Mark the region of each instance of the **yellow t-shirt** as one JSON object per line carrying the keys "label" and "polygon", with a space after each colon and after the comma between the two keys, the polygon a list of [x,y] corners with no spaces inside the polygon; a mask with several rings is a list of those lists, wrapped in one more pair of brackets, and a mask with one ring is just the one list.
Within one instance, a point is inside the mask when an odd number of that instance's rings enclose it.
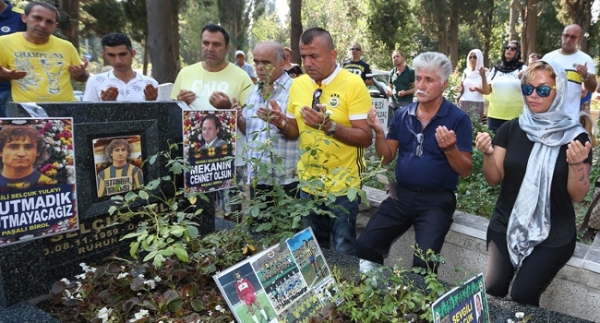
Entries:
{"label": "yellow t-shirt", "polygon": [[80,65],[82,62],[74,46],[69,42],[51,35],[47,43],[40,45],[33,44],[25,39],[22,32],[0,37],[0,66],[13,70],[26,71],[27,75],[21,79],[11,81],[11,93],[14,102],[52,102],[75,101],[71,80],[71,76],[68,69],[72,65]]}
{"label": "yellow t-shirt", "polygon": [[216,110],[209,102],[209,98],[212,93],[216,91],[220,91],[226,93],[232,99],[234,96],[242,106],[245,103],[246,99],[252,88],[253,82],[245,71],[229,62],[227,67],[218,72],[210,72],[204,69],[201,62],[183,68],[178,74],[171,93],[171,98],[177,101],[177,96],[182,89],[185,89],[196,93],[197,99],[189,106],[193,109]]}
{"label": "yellow t-shirt", "polygon": [[[303,106],[311,107],[314,92],[319,88],[323,91],[320,98],[320,103],[326,106],[327,110],[333,113],[329,118],[338,124],[347,127],[351,127],[351,120],[366,120],[368,112],[372,105],[371,98],[362,78],[346,70],[338,67],[332,75],[321,82],[321,87],[317,84],[306,74],[295,79],[290,89],[290,95],[287,116],[296,119],[299,132],[299,145],[301,156],[298,165],[298,176],[303,180],[307,181],[317,179],[321,180],[324,185],[322,190],[311,192],[308,187],[303,189],[310,194],[323,195],[330,193],[339,195],[344,188],[360,188],[361,184],[360,175],[365,171],[364,148],[347,145],[327,135],[322,131],[306,126],[300,112]],[[313,157],[307,150],[314,149],[318,151]]]}

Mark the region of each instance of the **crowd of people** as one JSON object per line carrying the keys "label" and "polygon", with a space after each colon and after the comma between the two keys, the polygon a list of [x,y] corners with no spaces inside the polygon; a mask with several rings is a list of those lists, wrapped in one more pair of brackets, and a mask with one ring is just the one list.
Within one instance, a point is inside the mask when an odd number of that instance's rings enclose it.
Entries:
{"label": "crowd of people", "polygon": [[[250,182],[255,180],[261,193],[282,186],[287,194],[302,199],[317,199],[334,196],[331,204],[321,204],[306,217],[320,246],[382,264],[393,241],[413,226],[417,248],[440,253],[456,207],[456,191],[459,178],[468,176],[472,169],[473,132],[469,114],[478,113],[481,118],[487,105],[488,132],[476,133],[475,147],[483,153],[483,174],[491,186],[501,185],[500,195],[488,227],[486,289],[489,294],[505,297],[510,291],[512,300],[538,306],[541,294],[573,254],[576,240],[573,202],[582,200],[590,188],[591,146],[590,133],[579,123],[582,96],[597,90],[594,61],[577,47],[583,33],[578,25],[568,25],[561,34],[562,47],[543,56],[531,54],[527,65],[522,61],[520,44],[516,41],[507,42],[500,63],[488,70],[483,64],[483,53],[478,49],[470,50],[458,90],[461,94],[457,105],[443,96],[453,70],[451,62],[444,54],[432,52],[418,53],[409,68],[402,50],[393,51],[388,95],[393,98],[388,130],[383,128],[374,108],[367,87],[374,80],[369,65],[362,58],[362,46],[352,43],[350,60],[338,65],[338,53],[328,30],[310,27],[301,34],[299,45],[303,68],[290,62],[291,50],[273,41],[260,42],[252,49],[254,67],[245,62],[246,54],[238,49],[235,64],[225,60],[231,48],[229,32],[217,24],[206,24],[201,33],[202,61],[181,69],[174,84],[170,98],[186,103],[191,109],[237,109],[236,173]],[[9,82],[0,84],[0,98],[17,102],[74,101],[71,79],[87,82],[84,99],[90,101],[131,101],[154,100],[157,96],[157,82],[132,70],[132,60],[136,53],[126,35],[119,33],[108,34],[102,38],[103,56],[114,70],[90,77],[74,46],[52,35],[59,17],[57,9],[44,2],[31,1],[21,15],[6,1],[2,1],[0,11],[11,13],[9,35],[0,36],[0,80]],[[377,154],[386,165],[396,160],[396,182],[390,185],[389,196],[381,203],[357,241],[356,228],[359,200],[349,195],[349,189],[361,189],[361,175],[366,169],[365,150],[374,143]],[[284,167],[266,177],[257,175],[255,162],[271,162],[274,155]],[[256,151],[253,144],[270,140],[274,144],[271,157]],[[436,265],[414,256],[413,266],[436,269]],[[298,188],[298,182],[316,180],[319,184]],[[222,200],[222,208],[230,207],[227,192]],[[8,156],[3,146],[2,159]]]}

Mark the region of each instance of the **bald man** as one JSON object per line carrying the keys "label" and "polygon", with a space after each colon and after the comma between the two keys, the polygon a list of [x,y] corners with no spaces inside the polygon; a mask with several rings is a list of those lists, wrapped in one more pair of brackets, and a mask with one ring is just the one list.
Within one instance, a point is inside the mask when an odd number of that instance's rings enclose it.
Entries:
{"label": "bald man", "polygon": [[564,68],[567,73],[568,84],[567,91],[567,99],[565,103],[565,113],[575,120],[579,120],[580,102],[583,87],[591,92],[595,91],[597,86],[595,65],[591,57],[578,48],[582,35],[582,28],[578,25],[574,24],[565,27],[561,35],[561,48],[547,54],[542,58],[545,60],[553,60],[557,62]]}

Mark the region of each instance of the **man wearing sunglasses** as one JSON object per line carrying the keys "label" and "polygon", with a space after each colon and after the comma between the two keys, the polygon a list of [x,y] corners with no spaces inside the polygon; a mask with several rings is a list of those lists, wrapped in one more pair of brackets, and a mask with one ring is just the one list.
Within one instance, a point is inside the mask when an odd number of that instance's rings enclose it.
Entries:
{"label": "man wearing sunglasses", "polygon": [[350,48],[352,59],[347,61],[343,62],[342,67],[362,77],[363,80],[367,86],[373,85],[374,81],[373,82],[372,72],[370,68],[370,65],[361,59],[363,53],[362,48],[359,43],[354,43],[352,47]]}
{"label": "man wearing sunglasses", "polygon": [[568,86],[567,87],[567,98],[564,110],[567,115],[576,120],[579,120],[580,104],[582,93],[582,84],[588,91],[593,92],[596,90],[597,82],[595,75],[596,71],[593,59],[589,55],[578,49],[578,45],[581,39],[582,29],[579,25],[574,24],[566,26],[561,36],[561,48],[547,54],[542,58],[545,60],[555,60],[567,73]]}
{"label": "man wearing sunglasses", "polygon": [[[395,173],[398,182],[390,186],[389,196],[381,204],[369,221],[356,244],[357,256],[363,259],[382,264],[389,251],[391,244],[414,225],[416,246],[425,253],[430,250],[439,255],[452,221],[456,205],[456,192],[459,176],[465,177],[470,174],[472,167],[472,126],[468,115],[442,96],[448,85],[448,79],[452,71],[452,64],[446,56],[440,53],[427,52],[419,55],[413,60],[413,67],[416,73],[415,85],[417,101],[398,111],[393,118],[386,136],[374,107],[369,111],[368,122],[375,132],[375,146],[378,156],[382,158],[383,164],[389,164],[397,157]],[[413,267],[437,269],[438,264],[433,262],[427,263],[415,254],[413,258]]]}
{"label": "man wearing sunglasses", "polygon": [[[278,127],[283,135],[291,139],[298,138],[301,155],[298,164],[298,177],[306,184],[300,194],[301,198],[318,200],[322,203],[329,194],[336,196],[333,203],[328,202],[321,204],[315,203],[319,209],[310,213],[307,218],[321,247],[329,249],[331,235],[334,250],[341,253],[355,254],[356,232],[356,218],[358,213],[359,199],[349,192],[357,190],[361,187],[361,173],[366,167],[364,156],[365,149],[372,144],[372,132],[366,121],[367,114],[372,105],[369,93],[361,78],[336,64],[337,52],[334,48],[333,41],[329,32],[321,28],[309,28],[301,35],[299,47],[306,74],[295,79],[290,88],[290,96],[285,120]],[[276,102],[272,102],[273,114],[281,110]]]}

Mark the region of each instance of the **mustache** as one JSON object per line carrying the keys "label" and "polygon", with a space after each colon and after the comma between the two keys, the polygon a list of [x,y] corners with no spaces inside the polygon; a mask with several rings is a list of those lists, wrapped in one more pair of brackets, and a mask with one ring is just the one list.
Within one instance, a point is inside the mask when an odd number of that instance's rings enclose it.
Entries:
{"label": "mustache", "polygon": [[429,96],[429,93],[425,91],[421,90],[418,90],[418,89],[413,93],[416,95],[422,94],[426,96]]}

